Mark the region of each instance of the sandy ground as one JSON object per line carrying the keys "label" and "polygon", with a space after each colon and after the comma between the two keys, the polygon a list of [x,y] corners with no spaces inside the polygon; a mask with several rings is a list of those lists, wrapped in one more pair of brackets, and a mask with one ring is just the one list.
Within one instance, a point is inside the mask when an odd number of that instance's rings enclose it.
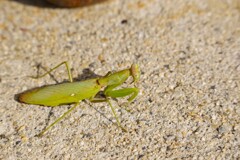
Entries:
{"label": "sandy ground", "polygon": [[[58,8],[41,1],[22,0],[14,1],[0,0],[0,123],[0,159],[181,159],[240,159],[240,0],[173,0],[169,1],[159,0],[110,0],[106,2],[72,9]],[[139,63],[141,70],[141,78],[138,85],[140,92],[136,99],[127,107],[131,109],[129,113],[122,107],[116,107],[121,123],[129,132],[124,132],[114,124],[115,120],[107,103],[98,103],[82,102],[80,106],[41,138],[35,136],[45,127],[66,111],[71,106],[67,105],[53,108],[19,103],[14,99],[14,95],[28,89],[48,84],[55,84],[67,80],[67,73],[65,67],[60,67],[52,75],[37,80],[28,77],[44,73],[44,69],[53,67],[63,61],[68,61],[72,69],[73,75],[79,81],[97,75],[104,75],[109,71],[116,71],[127,68],[133,63]],[[118,98],[118,102],[113,101],[115,107],[126,102],[126,98]],[[123,87],[131,87],[130,80]]]}

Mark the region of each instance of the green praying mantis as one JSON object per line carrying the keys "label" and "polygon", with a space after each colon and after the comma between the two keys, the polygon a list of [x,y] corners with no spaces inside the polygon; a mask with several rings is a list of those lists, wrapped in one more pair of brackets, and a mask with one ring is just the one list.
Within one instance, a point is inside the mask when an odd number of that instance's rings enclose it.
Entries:
{"label": "green praying mantis", "polygon": [[[33,90],[28,90],[18,95],[18,101],[28,104],[40,105],[53,107],[66,104],[74,104],[74,106],[69,109],[41,132],[38,136],[42,136],[44,134],[52,127],[61,120],[78,106],[82,100],[88,99],[91,102],[107,102],[109,105],[116,120],[118,126],[126,131],[121,125],[117,115],[113,106],[110,101],[111,98],[116,98],[129,96],[128,101],[129,102],[133,101],[139,93],[139,89],[136,87],[136,83],[137,83],[140,77],[140,72],[138,64],[132,64],[130,68],[113,73],[109,72],[105,76],[86,80],[73,82],[72,75],[68,64],[66,60],[44,74],[34,78],[40,78],[45,76],[62,65],[66,64],[65,65],[68,73],[69,81],[71,82],[61,83],[62,84],[49,85],[32,89]],[[127,88],[115,89],[122,85],[129,77],[133,78],[134,88]],[[96,96],[101,92],[103,92],[103,97],[99,98]]]}

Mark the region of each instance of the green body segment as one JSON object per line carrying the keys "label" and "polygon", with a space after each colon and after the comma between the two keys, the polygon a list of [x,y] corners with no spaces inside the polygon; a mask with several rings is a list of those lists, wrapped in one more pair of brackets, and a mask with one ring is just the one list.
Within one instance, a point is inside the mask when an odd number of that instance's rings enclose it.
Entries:
{"label": "green body segment", "polygon": [[100,91],[101,87],[97,82],[97,79],[89,79],[91,80],[79,81],[81,82],[64,83],[55,85],[51,85],[33,89],[23,93],[19,95],[19,101],[29,104],[35,104],[47,106],[59,106],[57,105],[76,103],[84,99],[89,99],[93,97]]}
{"label": "green body segment", "polygon": [[106,86],[117,85],[121,84],[130,76],[130,72],[129,69],[125,69],[127,70],[123,70],[109,75],[110,76],[103,77],[98,79],[98,83],[102,86]]}

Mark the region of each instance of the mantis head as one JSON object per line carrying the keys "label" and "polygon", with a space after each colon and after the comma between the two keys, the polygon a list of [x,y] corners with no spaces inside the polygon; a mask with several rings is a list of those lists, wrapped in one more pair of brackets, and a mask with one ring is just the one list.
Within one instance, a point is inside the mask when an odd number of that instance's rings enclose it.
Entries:
{"label": "mantis head", "polygon": [[140,77],[140,73],[139,66],[136,64],[132,64],[131,69],[130,67],[131,74],[133,78],[133,82],[135,83],[138,82],[138,81]]}

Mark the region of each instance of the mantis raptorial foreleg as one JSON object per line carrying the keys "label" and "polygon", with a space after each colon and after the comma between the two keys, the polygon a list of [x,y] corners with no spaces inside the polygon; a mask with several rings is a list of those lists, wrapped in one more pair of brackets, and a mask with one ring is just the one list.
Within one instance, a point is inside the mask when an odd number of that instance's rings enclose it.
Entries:
{"label": "mantis raptorial foreleg", "polygon": [[132,95],[128,98],[128,102],[125,102],[124,105],[122,103],[121,107],[123,107],[126,111],[130,112],[132,110],[127,107],[130,102],[133,101],[138,94],[139,93],[139,89],[137,88],[127,88],[116,90],[111,90],[114,88],[109,87],[111,88],[107,88],[110,90],[106,91],[106,93],[105,94],[110,97],[114,98],[123,97],[130,95]]}
{"label": "mantis raptorial foreleg", "polygon": [[129,102],[133,101],[138,94],[139,93],[139,89],[137,88],[126,88],[115,90],[113,89],[115,88],[120,85],[111,85],[113,86],[109,86],[104,90],[104,94],[108,97],[116,98],[120,97],[124,97],[130,95],[131,95],[128,99]]}

